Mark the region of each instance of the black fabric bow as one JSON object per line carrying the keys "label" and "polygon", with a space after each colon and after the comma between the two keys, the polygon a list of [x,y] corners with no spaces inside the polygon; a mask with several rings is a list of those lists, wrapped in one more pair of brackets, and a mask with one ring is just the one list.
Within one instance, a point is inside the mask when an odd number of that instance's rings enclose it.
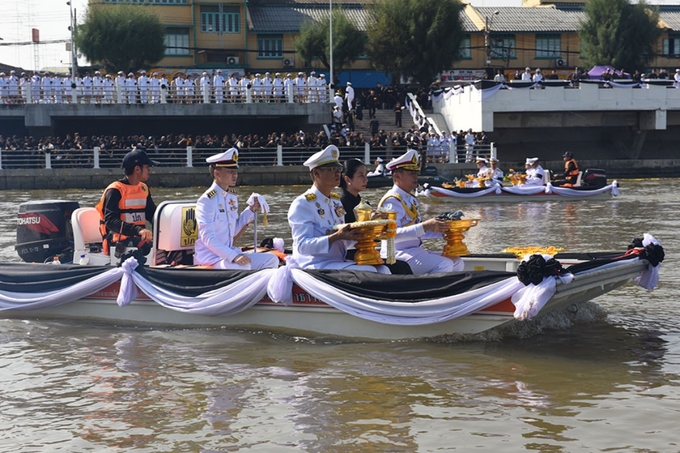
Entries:
{"label": "black fabric bow", "polygon": [[541,254],[535,254],[530,257],[528,261],[523,261],[519,266],[517,272],[517,277],[526,287],[530,284],[538,285],[543,281],[544,277],[559,275],[563,269],[561,263],[553,258],[546,260]]}

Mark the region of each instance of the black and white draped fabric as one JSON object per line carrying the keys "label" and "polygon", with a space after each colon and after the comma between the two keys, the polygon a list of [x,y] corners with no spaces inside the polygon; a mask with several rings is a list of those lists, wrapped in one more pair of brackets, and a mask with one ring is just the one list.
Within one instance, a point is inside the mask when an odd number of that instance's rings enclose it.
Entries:
{"label": "black and white draped fabric", "polygon": [[430,187],[430,194],[433,192],[452,197],[463,198],[473,198],[491,195],[500,195],[504,193],[515,195],[524,195],[529,196],[543,193],[548,194],[556,194],[565,197],[583,197],[587,194],[592,196],[610,192],[614,196],[619,196],[618,181],[613,181],[612,184],[596,189],[588,189],[588,190],[554,186],[550,183],[544,186],[538,185],[504,186],[497,184],[485,189],[477,189],[473,190],[459,191],[437,187]]}
{"label": "black and white draped fabric", "polygon": [[443,322],[471,314],[509,299],[516,307],[514,315],[519,320],[533,318],[553,296],[561,285],[568,285],[582,273],[595,269],[608,269],[626,265],[626,261],[650,258],[656,245],[658,258],[636,279],[636,283],[648,289],[656,287],[663,250],[653,236],[646,233],[638,246],[624,255],[592,259],[571,266],[559,275],[546,276],[540,283],[525,286],[513,272],[480,271],[425,275],[401,275],[397,276],[351,271],[312,271],[300,269],[290,257],[286,266],[258,271],[241,271],[192,268],[151,268],[139,266],[134,258],[127,259],[120,267],[28,264],[0,264],[0,311],[27,311],[65,304],[91,296],[120,281],[117,303],[121,308],[136,302],[140,290],[161,307],[185,313],[210,316],[235,314],[248,309],[267,296],[274,302],[290,306],[293,302],[293,283],[312,296],[339,310],[360,318],[380,323],[398,325],[424,325]]}

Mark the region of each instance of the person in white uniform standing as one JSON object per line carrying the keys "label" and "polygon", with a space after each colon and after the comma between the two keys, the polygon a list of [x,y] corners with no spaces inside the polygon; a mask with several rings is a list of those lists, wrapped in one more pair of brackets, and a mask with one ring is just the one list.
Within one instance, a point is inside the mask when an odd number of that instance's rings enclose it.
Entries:
{"label": "person in white uniform standing", "polygon": [[314,154],[304,163],[310,170],[313,181],[313,186],[293,201],[288,212],[288,221],[292,231],[293,245],[292,261],[300,267],[307,269],[342,269],[386,273],[390,273],[386,266],[358,265],[351,261],[345,259],[347,248],[360,238],[360,230],[346,225],[336,230],[335,225],[345,224],[344,209],[339,195],[332,190],[340,184],[342,166],[339,161],[339,149],[334,145],[330,145],[324,149]]}
{"label": "person in white uniform standing", "polygon": [[[419,211],[419,204],[417,199],[413,194],[418,184],[419,160],[417,151],[412,149],[401,156],[390,161],[387,165],[387,169],[393,173],[394,185],[383,197],[379,204],[379,209],[396,212],[397,232],[395,240],[396,259],[407,262],[411,268],[413,274],[420,274],[462,271],[465,263],[459,258],[450,258],[442,256],[440,252],[428,251],[422,247],[422,239],[441,238],[448,228],[446,222],[435,218],[422,221]],[[386,258],[386,245],[384,240],[381,253]]]}
{"label": "person in white uniform standing", "polygon": [[234,147],[226,151],[206,158],[214,182],[198,200],[196,210],[196,217],[198,225],[198,237],[195,244],[194,264],[207,265],[220,269],[255,270],[278,267],[278,256],[268,253],[258,253],[246,254],[233,243],[254,219],[256,211],[261,208],[259,195],[251,197],[254,201],[242,212],[238,213],[238,200],[231,188],[236,184],[238,176],[238,152]]}

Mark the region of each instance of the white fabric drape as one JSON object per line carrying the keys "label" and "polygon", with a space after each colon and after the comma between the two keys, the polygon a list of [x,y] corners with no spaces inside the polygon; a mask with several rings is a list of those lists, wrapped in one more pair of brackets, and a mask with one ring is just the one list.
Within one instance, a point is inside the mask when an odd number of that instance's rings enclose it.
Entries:
{"label": "white fabric drape", "polygon": [[[633,281],[638,285],[648,290],[652,290],[657,286],[659,279],[659,274],[661,263],[655,266],[648,265],[646,270],[638,277]],[[643,246],[647,246],[651,244],[660,245],[659,243],[651,234],[645,233],[643,236]]]}
{"label": "white fabric drape", "polygon": [[577,197],[582,198],[585,196],[592,196],[610,192],[614,197],[619,195],[617,180],[611,184],[598,189],[586,190],[579,190],[571,188],[561,187],[556,187],[551,184],[544,186],[533,185],[513,186],[501,186],[497,184],[490,188],[469,193],[461,193],[451,190],[439,187],[430,187],[430,191],[440,193],[440,194],[456,198],[474,198],[489,195],[499,195],[503,193],[528,196],[535,195],[542,193],[551,194],[556,194],[565,197]]}
{"label": "white fabric drape", "polygon": [[311,295],[344,312],[367,320],[394,325],[424,325],[442,322],[464,316],[493,305],[509,298],[524,286],[515,276],[485,287],[455,295],[416,303],[385,301],[350,294],[322,281],[315,279],[313,275],[297,268],[279,269],[275,278],[279,280],[270,286],[269,296],[273,301],[288,304],[290,292],[285,290],[279,293],[275,293],[275,289],[292,288],[293,282]]}
{"label": "white fabric drape", "polygon": [[36,309],[59,305],[77,300],[97,292],[120,280],[125,272],[122,268],[112,268],[112,269],[71,286],[67,288],[51,291],[39,293],[24,293],[8,291],[0,291],[0,311],[15,310],[27,310]]}

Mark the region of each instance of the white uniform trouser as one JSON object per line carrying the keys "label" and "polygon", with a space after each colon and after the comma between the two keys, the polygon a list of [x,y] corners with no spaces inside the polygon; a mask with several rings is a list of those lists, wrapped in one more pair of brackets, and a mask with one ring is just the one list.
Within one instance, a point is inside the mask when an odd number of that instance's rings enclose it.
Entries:
{"label": "white uniform trouser", "polygon": [[465,266],[461,258],[450,258],[442,256],[441,253],[429,251],[420,247],[414,247],[396,251],[396,260],[407,261],[412,271],[415,275],[433,273],[454,272],[462,271]]}
{"label": "white uniform trouser", "polygon": [[233,262],[226,262],[226,260],[221,260],[213,264],[213,267],[217,269],[240,270],[259,270],[269,268],[277,268],[279,264],[279,258],[274,254],[264,252],[266,253],[249,253],[245,255],[251,259],[251,263],[247,265],[240,265]]}

